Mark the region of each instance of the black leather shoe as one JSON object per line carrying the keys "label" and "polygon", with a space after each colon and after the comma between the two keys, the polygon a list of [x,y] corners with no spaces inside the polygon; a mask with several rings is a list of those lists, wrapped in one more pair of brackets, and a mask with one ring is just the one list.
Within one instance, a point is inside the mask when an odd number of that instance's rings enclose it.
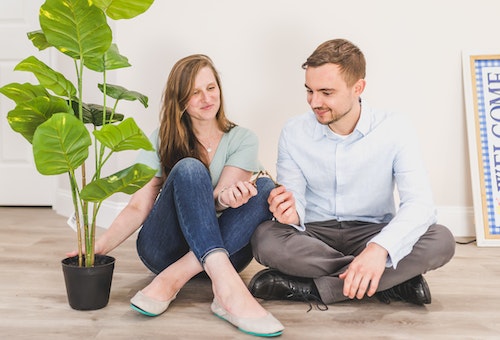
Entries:
{"label": "black leather shoe", "polygon": [[411,303],[418,305],[431,304],[431,295],[430,290],[426,281],[422,275],[419,275],[415,277],[391,288],[380,292],[376,292],[376,297],[382,302],[389,304],[392,299],[398,301],[403,301]]}
{"label": "black leather shoe", "polygon": [[252,279],[249,284],[249,290],[254,297],[269,300],[281,300],[304,301],[309,303],[310,311],[312,308],[311,301],[315,302],[319,310],[327,310],[328,308],[322,301],[312,279],[291,276],[282,273],[274,269],[265,269],[258,272]]}

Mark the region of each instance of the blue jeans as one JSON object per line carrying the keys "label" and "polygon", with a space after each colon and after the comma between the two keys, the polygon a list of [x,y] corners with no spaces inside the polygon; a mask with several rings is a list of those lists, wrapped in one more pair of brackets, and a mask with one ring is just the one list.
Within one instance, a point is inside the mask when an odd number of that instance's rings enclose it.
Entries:
{"label": "blue jeans", "polygon": [[216,213],[210,174],[208,170],[199,160],[192,158],[185,158],[178,162],[171,171],[149,215],[141,228],[137,240],[137,250],[140,258],[151,271],[157,274],[178,260],[191,250],[203,266],[204,258],[211,252],[221,250],[227,252],[233,265],[238,272],[244,269],[252,259],[250,240],[255,230],[259,224],[272,218],[267,201],[270,192],[275,186],[269,178],[258,178],[257,183],[258,194],[250,199],[246,204],[234,209],[228,208],[218,217]]}

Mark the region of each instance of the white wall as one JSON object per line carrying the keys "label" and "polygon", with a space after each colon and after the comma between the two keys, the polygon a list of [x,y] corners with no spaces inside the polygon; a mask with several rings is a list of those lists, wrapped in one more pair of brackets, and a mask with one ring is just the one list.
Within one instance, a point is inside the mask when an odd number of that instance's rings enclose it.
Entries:
{"label": "white wall", "polygon": [[213,59],[220,73],[230,119],[255,131],[261,139],[260,156],[265,166],[274,172],[278,134],[285,120],[306,110],[303,70],[299,67],[321,42],[334,38],[350,39],[363,50],[367,59],[367,87],[364,97],[373,106],[402,112],[411,116],[420,134],[424,156],[430,175],[441,222],[448,225],[456,236],[474,235],[472,200],[462,84],[461,50],[500,50],[498,19],[500,4],[498,0],[457,1],[447,0],[400,1],[396,0],[360,1],[316,0],[257,0],[253,1],[223,0],[212,1],[198,0],[169,1],[156,0],[148,12],[135,19],[116,23],[115,37],[122,54],[128,56],[133,67],[117,74],[119,84],[149,95],[150,107],[146,111],[136,104],[128,106],[136,112],[135,117],[147,133],[157,125],[161,95],[170,68],[177,59],[193,53],[205,53]]}

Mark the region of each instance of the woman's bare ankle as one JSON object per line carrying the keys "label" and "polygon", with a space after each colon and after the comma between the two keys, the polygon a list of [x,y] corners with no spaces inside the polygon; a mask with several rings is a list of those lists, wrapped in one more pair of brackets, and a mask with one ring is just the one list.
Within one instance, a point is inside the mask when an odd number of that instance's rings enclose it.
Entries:
{"label": "woman's bare ankle", "polygon": [[153,279],[151,283],[142,289],[142,293],[149,297],[150,297],[159,301],[167,301],[172,299],[176,295],[180,288],[173,287],[173,282],[169,282],[169,280],[162,277],[158,276]]}
{"label": "woman's bare ankle", "polygon": [[224,289],[226,288],[219,289],[213,285],[214,298],[230,313],[239,317],[263,317],[268,313],[249,292],[243,284],[244,289]]}

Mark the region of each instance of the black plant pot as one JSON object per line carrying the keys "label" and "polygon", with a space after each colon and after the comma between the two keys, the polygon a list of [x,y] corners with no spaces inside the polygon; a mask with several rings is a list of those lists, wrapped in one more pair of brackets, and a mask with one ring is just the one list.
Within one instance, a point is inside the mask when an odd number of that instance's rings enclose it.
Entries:
{"label": "black plant pot", "polygon": [[95,255],[95,262],[94,267],[78,267],[78,256],[67,258],[62,261],[62,265],[69,305],[76,310],[95,310],[103,308],[108,304],[114,267],[115,261],[114,257],[103,255]]}

